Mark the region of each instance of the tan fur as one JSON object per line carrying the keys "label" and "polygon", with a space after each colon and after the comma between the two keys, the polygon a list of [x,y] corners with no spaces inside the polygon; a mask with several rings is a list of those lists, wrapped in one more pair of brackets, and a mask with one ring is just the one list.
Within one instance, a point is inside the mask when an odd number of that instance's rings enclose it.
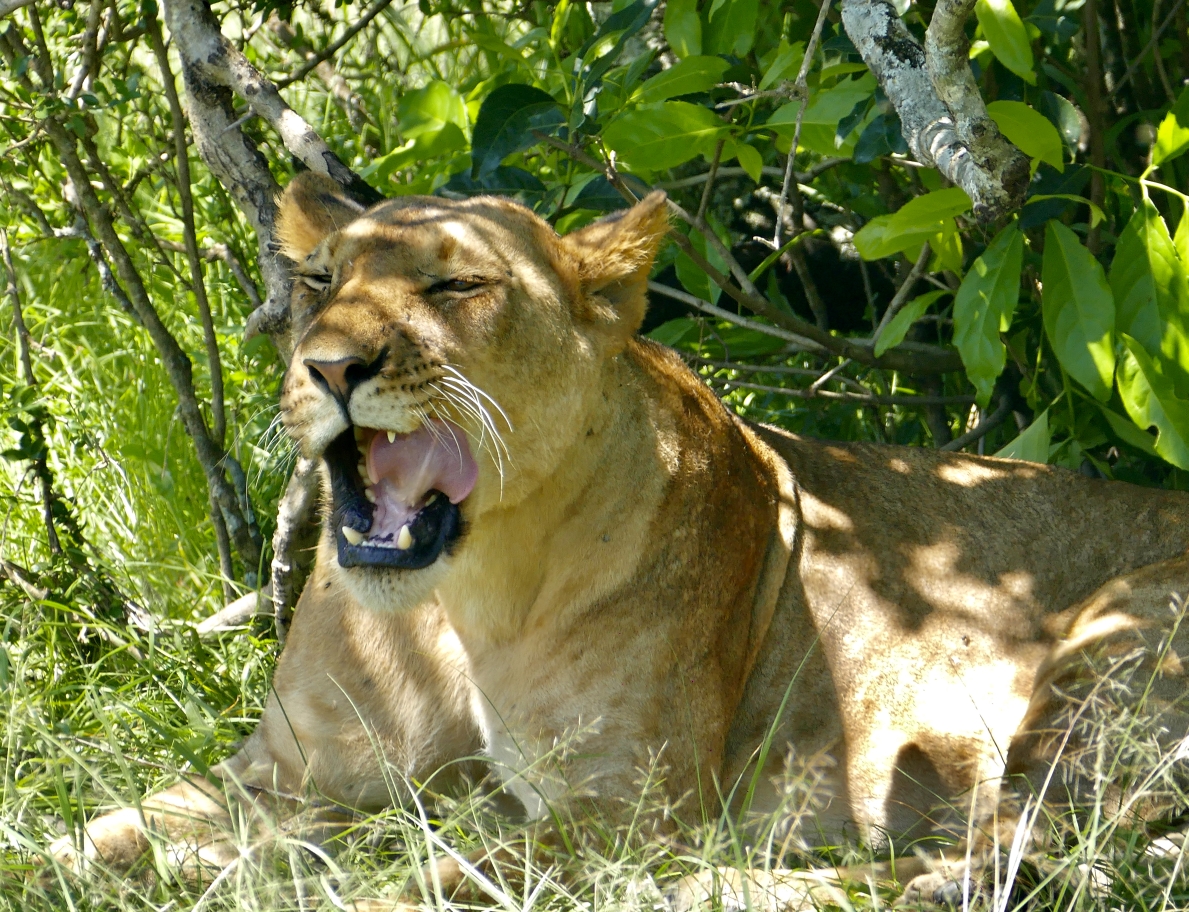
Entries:
{"label": "tan fur", "polygon": [[[249,744],[224,767],[260,786],[296,791],[308,780],[337,802],[374,803],[389,799],[378,783],[375,753],[352,715],[357,709],[402,769],[417,776],[484,743],[514,792],[534,816],[575,799],[614,819],[638,798],[641,772],[659,754],[666,798],[690,820],[750,775],[759,746],[772,731],[774,748],[757,792],[791,758],[823,757],[831,769],[821,835],[832,840],[856,831],[869,841],[962,828],[965,810],[994,814],[1006,757],[1025,778],[1048,766],[1056,748],[1041,735],[1064,709],[1049,697],[1085,649],[1132,630],[1169,630],[1168,594],[1189,589],[1189,498],[1020,462],[873,445],[822,443],[739,421],[668,349],[633,336],[643,315],[644,281],[665,228],[664,199],[655,193],[624,214],[561,239],[529,211],[502,199],[401,199],[354,217],[323,179],[302,175],[285,194],[280,231],[301,276],[292,314],[297,345],[281,396],[283,421],[302,451],[313,458],[349,426],[343,408],[312,380],[304,360],[382,359],[382,370],[353,390],[346,406],[354,424],[404,432],[416,427],[431,406],[466,428],[479,463],[479,482],[461,507],[468,531],[454,552],[421,571],[340,570],[328,529],[277,675],[277,693]],[[501,452],[472,419],[433,392],[448,365],[500,404]],[[432,297],[426,286],[451,276],[479,283],[461,294]],[[559,764],[534,762],[571,737],[581,744]],[[279,710],[282,705],[310,764],[304,765]],[[1164,661],[1159,673],[1180,680],[1180,662]]]}

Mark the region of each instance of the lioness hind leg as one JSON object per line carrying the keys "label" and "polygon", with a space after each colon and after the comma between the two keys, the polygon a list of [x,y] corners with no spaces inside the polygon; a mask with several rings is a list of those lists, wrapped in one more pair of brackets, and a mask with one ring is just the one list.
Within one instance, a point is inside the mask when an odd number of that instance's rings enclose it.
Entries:
{"label": "lioness hind leg", "polygon": [[1083,808],[1090,802],[1105,802],[1111,811],[1129,815],[1137,822],[1153,820],[1183,808],[1184,767],[1173,755],[1189,732],[1189,624],[1184,596],[1189,595],[1189,555],[1147,567],[1111,581],[1072,611],[1070,627],[1037,672],[1030,705],[1009,747],[1005,771],[1018,803],[1031,797],[1054,807]]}
{"label": "lioness hind leg", "polygon": [[1009,746],[999,801],[993,816],[972,822],[969,875],[964,864],[942,866],[910,882],[903,897],[907,904],[946,905],[964,891],[1009,889],[1011,884],[979,885],[995,855],[1007,854],[1017,836],[1026,837],[1021,848],[1046,839],[1068,841],[1071,827],[1091,808],[1100,808],[1100,819],[1138,827],[1186,809],[1187,768],[1181,758],[1189,729],[1189,620],[1181,593],[1189,593],[1189,559],[1188,555],[1145,567],[1108,582],[1087,599],[1062,613],[1061,637],[1036,672],[1030,704]]}

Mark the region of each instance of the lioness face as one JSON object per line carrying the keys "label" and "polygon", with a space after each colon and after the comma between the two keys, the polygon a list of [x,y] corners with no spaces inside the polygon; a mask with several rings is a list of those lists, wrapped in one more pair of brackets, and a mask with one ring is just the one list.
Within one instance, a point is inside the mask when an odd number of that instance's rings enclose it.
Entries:
{"label": "lioness face", "polygon": [[602,364],[621,349],[643,315],[643,288],[656,238],[642,260],[637,240],[617,257],[611,236],[642,223],[656,237],[664,230],[663,197],[651,198],[614,224],[595,225],[564,240],[528,210],[509,201],[487,197],[458,202],[433,198],[404,198],[383,203],[365,212],[345,199],[331,179],[307,173],[294,180],[282,199],[278,225],[284,251],[297,265],[292,317],[296,343],[281,393],[283,423],[305,456],[324,459],[329,496],[327,527],[335,556],[357,596],[374,607],[412,608],[439,583],[454,555],[466,550],[464,531],[490,511],[512,507],[549,476],[579,432]]}

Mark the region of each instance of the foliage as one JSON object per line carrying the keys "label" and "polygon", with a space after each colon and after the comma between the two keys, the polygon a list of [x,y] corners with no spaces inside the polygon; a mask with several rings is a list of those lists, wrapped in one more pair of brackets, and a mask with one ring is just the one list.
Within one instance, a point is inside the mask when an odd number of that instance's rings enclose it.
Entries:
{"label": "foliage", "polygon": [[[979,426],[972,448],[1158,486],[1189,486],[1189,222],[1182,188],[1189,184],[1189,94],[1184,11],[1149,0],[1097,11],[1100,30],[1087,36],[1081,6],[1049,0],[978,0],[970,63],[999,128],[1034,161],[1029,203],[999,225],[974,224],[964,195],[909,160],[896,116],[831,12],[820,44],[811,40],[818,7],[806,0],[644,0],[589,3],[423,0],[385,4],[373,21],[283,93],[349,166],[384,194],[511,194],[566,232],[625,205],[624,196],[661,186],[685,213],[653,276],[687,303],[654,292],[648,333],[678,348],[739,414],[823,437],[941,446]],[[166,79],[151,45],[158,13],[152,0],[28,6],[1,22],[4,75],[0,89],[0,226],[9,230],[37,382],[20,376],[9,298],[0,310],[4,527],[0,675],[5,692],[4,860],[18,874],[48,833],[107,801],[169,779],[183,762],[201,765],[221,756],[262,702],[271,642],[244,635],[200,642],[186,622],[240,591],[257,569],[224,543],[204,472],[179,417],[179,392],[160,350],[114,292],[128,280],[103,262],[51,126],[64,129],[164,324],[193,362],[194,393],[210,428],[226,423],[224,468],[265,539],[292,460],[273,422],[281,362],[264,338],[242,338],[252,301],[236,270],[256,280],[255,239],[232,199],[190,146],[188,187],[177,160]],[[279,81],[335,43],[373,4],[226,0],[214,11],[257,68]],[[53,472],[58,520],[76,522],[81,536],[61,554],[51,553],[30,465],[41,456]],[[281,138],[238,101],[244,127],[282,183],[292,168]],[[896,4],[918,37],[930,18],[930,2]],[[1102,853],[1123,868],[1141,863],[1116,840]],[[794,182],[784,188],[786,157],[800,123]],[[184,251],[190,224],[202,256],[197,274]],[[0,900],[29,908],[32,898],[6,884]],[[806,99],[793,85],[810,46]],[[166,887],[135,902],[166,901]]]}

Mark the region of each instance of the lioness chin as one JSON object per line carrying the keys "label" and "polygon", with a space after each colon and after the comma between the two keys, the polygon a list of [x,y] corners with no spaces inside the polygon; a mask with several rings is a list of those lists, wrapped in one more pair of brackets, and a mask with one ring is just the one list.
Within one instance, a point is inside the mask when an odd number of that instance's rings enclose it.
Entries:
{"label": "lioness chin", "polygon": [[[1184,736],[1184,638],[1168,608],[1170,592],[1189,590],[1189,496],[1090,479],[1046,466],[917,449],[817,442],[739,420],[672,351],[635,335],[644,315],[646,279],[667,226],[665,199],[654,193],[631,209],[562,238],[528,210],[503,199],[402,198],[362,211],[323,176],[298,176],[281,199],[280,238],[297,271],[291,317],[296,345],[280,397],[284,424],[305,456],[320,459],[327,504],[316,569],[302,596],[266,711],[248,744],[220,769],[243,802],[258,789],[297,793],[312,782],[323,796],[359,808],[393,800],[378,755],[421,782],[446,762],[483,751],[533,818],[576,796],[610,820],[635,807],[641,770],[659,755],[667,804],[692,818],[745,777],[756,777],[753,812],[777,795],[767,784],[791,757],[830,757],[815,833],[827,841],[855,833],[873,844],[942,832],[984,832],[1034,787],[1076,802],[1096,786],[1073,773],[1051,777],[1051,763],[1079,746],[1075,717],[1102,657],[1136,655],[1152,669],[1151,700],[1166,742]],[[57,855],[77,867],[87,856],[125,865],[145,848],[145,825],[221,864],[222,794],[209,784],[189,782],[143,802],[144,810],[95,820],[82,847],[59,843]],[[537,762],[575,731],[582,743],[557,765]],[[767,739],[767,768],[755,769]]]}

